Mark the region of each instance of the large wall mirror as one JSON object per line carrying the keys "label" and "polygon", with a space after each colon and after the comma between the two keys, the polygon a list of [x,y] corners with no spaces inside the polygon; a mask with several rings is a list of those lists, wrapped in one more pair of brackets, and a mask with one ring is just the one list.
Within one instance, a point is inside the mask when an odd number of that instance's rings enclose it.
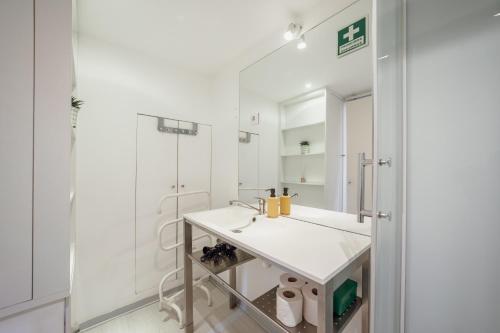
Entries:
{"label": "large wall mirror", "polygon": [[[359,207],[359,154],[363,152],[368,160],[372,157],[373,144],[372,139],[373,115],[372,98],[372,68],[369,24],[372,2],[361,0],[356,2],[314,28],[244,70],[240,74],[239,188],[239,200],[254,202],[256,196],[267,196],[264,190],[268,188],[276,188],[279,195],[286,186],[291,194],[298,193],[293,204],[356,214]],[[364,209],[371,209],[371,181],[372,172],[371,167],[365,169]],[[364,41],[358,37],[364,34],[366,45],[356,46]]]}

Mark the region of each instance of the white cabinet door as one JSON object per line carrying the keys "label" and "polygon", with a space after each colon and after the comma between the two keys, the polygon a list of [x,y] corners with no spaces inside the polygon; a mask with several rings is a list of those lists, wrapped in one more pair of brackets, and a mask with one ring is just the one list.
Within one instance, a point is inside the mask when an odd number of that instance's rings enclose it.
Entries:
{"label": "white cabinet door", "polygon": [[0,159],[0,215],[0,308],[32,299],[32,227],[33,155],[33,124],[34,36],[34,10],[33,0],[1,0],[0,5]]}
{"label": "white cabinet door", "polygon": [[[206,191],[211,192],[211,126],[199,124],[197,135],[191,135],[179,134],[178,166],[179,192]],[[189,212],[205,210],[209,209],[209,202],[206,194],[197,194],[179,198],[179,217]],[[193,125],[189,122],[180,122],[179,127],[182,129],[191,129]],[[198,248],[208,243],[207,238],[194,242],[194,246]],[[182,262],[183,251],[181,250],[178,254],[180,262]],[[179,240],[183,239],[182,227],[179,231]],[[201,233],[195,228],[193,232],[195,236]]]}
{"label": "white cabinet door", "polygon": [[[177,198],[167,199],[162,205],[163,214],[158,216],[159,201],[162,196],[169,193],[177,193],[177,154],[178,134],[162,132],[157,130],[158,118],[149,116],[138,116],[137,133],[136,217],[136,292],[143,292],[157,287],[160,280],[165,273],[176,268],[176,251],[168,252],[159,249],[157,231],[160,225],[167,221],[177,219]],[[175,244],[177,236],[176,224],[166,228],[163,233],[164,244]],[[173,127],[178,127],[178,121],[164,119],[164,126]]]}
{"label": "white cabinet door", "polygon": [[[179,134],[179,140],[178,160],[179,166],[178,174],[179,184],[179,192],[206,191],[210,192],[211,188],[211,126],[205,125],[198,125],[198,130],[196,135],[191,135]],[[179,212],[180,216],[185,213],[207,209],[208,207],[207,195],[195,195],[193,196],[182,197],[179,201]],[[184,129],[191,129],[193,124],[189,122],[181,122],[179,124],[179,128]]]}

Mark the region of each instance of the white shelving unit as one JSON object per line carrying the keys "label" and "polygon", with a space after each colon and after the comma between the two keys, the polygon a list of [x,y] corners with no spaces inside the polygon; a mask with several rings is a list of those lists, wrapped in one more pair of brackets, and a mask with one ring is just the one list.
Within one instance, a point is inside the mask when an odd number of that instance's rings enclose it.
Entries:
{"label": "white shelving unit", "polygon": [[[337,196],[342,192],[338,187],[339,183],[328,177],[326,171],[331,171],[332,161],[338,169],[341,165],[337,158],[342,155],[342,115],[343,102],[335,97],[326,89],[321,89],[280,103],[280,172],[281,186],[289,188],[291,193],[295,192],[299,193],[299,197],[295,200],[296,203],[321,208],[337,208],[331,201],[332,197]],[[301,153],[300,145],[301,141],[309,141],[310,151],[306,154]],[[335,137],[327,133],[332,131],[336,132]],[[330,155],[337,156],[333,160]]]}

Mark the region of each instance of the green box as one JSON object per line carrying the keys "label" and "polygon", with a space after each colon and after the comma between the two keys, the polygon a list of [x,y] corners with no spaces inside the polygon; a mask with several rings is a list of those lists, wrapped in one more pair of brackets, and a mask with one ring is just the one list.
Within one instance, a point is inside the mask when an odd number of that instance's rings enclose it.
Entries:
{"label": "green box", "polygon": [[351,305],[355,302],[357,295],[357,282],[350,279],[347,279],[334,293],[333,299],[334,307],[334,313],[336,316],[340,316],[344,314]]}

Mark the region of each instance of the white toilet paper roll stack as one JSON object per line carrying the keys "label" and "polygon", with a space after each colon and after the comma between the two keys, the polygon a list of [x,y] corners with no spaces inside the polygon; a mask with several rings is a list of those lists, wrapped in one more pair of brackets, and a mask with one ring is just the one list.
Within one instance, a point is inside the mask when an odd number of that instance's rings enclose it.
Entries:
{"label": "white toilet paper roll stack", "polygon": [[296,288],[300,290],[306,283],[306,281],[298,277],[288,273],[285,273],[280,276],[280,280],[279,287],[282,288]]}
{"label": "white toilet paper roll stack", "polygon": [[303,318],[302,314],[303,310],[303,298],[300,289],[294,288],[277,288],[276,303],[277,318],[285,325],[289,327],[295,327],[301,322]]}
{"label": "white toilet paper roll stack", "polygon": [[314,286],[310,284],[306,284],[302,289],[303,299],[303,316],[306,321],[314,326],[318,326],[318,289]]}

